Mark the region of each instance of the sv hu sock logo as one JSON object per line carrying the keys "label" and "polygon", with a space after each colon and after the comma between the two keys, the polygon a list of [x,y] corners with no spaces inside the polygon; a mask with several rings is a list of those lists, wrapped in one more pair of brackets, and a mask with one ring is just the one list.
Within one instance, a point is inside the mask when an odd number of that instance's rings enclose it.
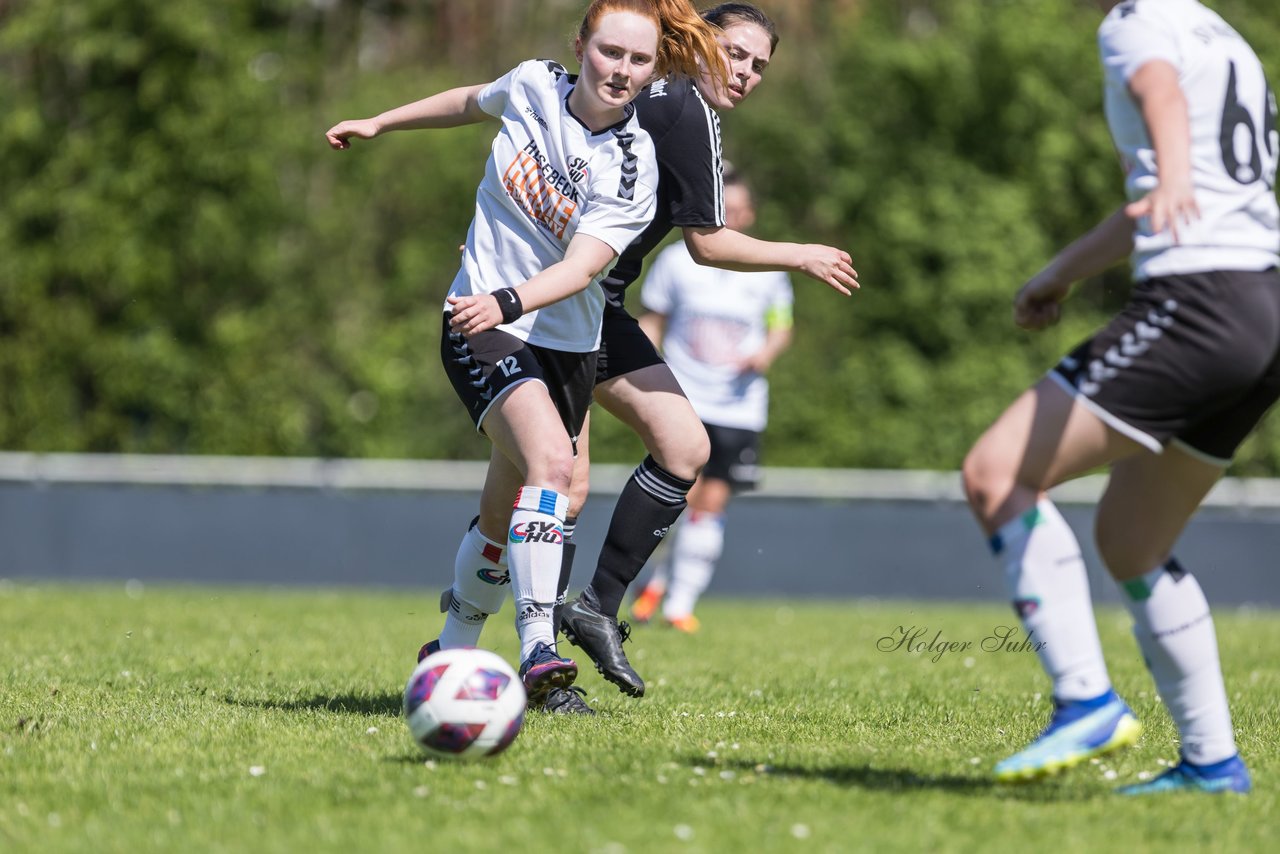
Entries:
{"label": "sv hu sock logo", "polygon": [[563,528],[555,522],[545,522],[533,521],[528,523],[514,525],[509,531],[509,542],[514,543],[533,543],[537,542],[556,543],[564,543]]}

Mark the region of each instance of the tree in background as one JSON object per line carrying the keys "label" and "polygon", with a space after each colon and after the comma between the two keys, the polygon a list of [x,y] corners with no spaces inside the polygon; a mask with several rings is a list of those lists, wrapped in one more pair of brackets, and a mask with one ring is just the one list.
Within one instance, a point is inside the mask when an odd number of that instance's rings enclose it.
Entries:
{"label": "tree in background", "polygon": [[[531,52],[564,59],[582,0],[67,0],[0,0],[0,446],[5,449],[464,458],[484,453],[435,368],[440,303],[456,268],[486,140],[465,128],[444,136],[388,139],[373,158],[333,158],[321,136],[337,115],[373,113],[471,74],[486,81]],[[760,234],[776,239],[810,237],[852,247],[865,289],[840,305],[800,285],[797,345],[775,373],[769,458],[779,465],[955,468],[978,430],[1018,391],[1122,301],[1128,275],[1119,268],[1073,299],[1062,327],[1038,337],[1017,331],[1009,320],[1012,294],[1060,245],[1121,201],[1121,180],[1098,108],[1093,9],[1084,0],[781,0],[771,5],[784,39],[751,109],[724,116],[727,155],[756,177],[761,205]],[[1280,73],[1280,23],[1265,0],[1222,0],[1214,5],[1247,27],[1275,81]],[[1280,425],[1264,425],[1236,460],[1236,474],[1280,474]],[[627,432],[601,417],[593,427],[593,448],[601,461],[631,459],[638,451]]]}

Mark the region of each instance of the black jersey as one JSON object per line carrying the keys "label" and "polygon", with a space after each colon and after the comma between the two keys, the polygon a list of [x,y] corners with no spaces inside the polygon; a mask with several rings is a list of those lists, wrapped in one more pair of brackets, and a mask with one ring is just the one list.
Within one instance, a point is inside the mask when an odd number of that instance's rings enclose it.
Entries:
{"label": "black jersey", "polygon": [[651,224],[625,250],[614,267],[601,283],[608,301],[621,308],[626,287],[640,277],[644,258],[676,227],[723,227],[725,223],[720,129],[718,116],[699,94],[693,81],[683,76],[659,80],[644,88],[634,102],[641,127],[649,134],[656,149],[658,168],[657,211]]}

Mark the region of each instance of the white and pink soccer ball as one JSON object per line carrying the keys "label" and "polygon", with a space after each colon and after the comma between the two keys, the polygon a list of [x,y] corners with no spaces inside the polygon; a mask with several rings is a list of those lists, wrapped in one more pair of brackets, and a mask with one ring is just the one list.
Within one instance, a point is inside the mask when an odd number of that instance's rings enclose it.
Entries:
{"label": "white and pink soccer ball", "polygon": [[457,648],[437,652],[422,659],[408,680],[404,695],[404,715],[414,739],[426,753],[441,757],[469,759],[495,755],[506,749],[515,739],[522,725],[527,699],[522,682],[507,662],[495,653],[475,648]]}

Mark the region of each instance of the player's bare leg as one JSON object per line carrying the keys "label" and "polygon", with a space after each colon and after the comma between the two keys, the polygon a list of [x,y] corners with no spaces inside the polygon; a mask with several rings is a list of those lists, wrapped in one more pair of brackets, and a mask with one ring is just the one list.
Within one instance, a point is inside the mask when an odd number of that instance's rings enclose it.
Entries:
{"label": "player's bare leg", "polygon": [[1134,619],[1134,634],[1162,701],[1169,710],[1180,735],[1181,763],[1153,780],[1120,790],[1125,794],[1135,794],[1192,787],[1204,790],[1246,792],[1251,788],[1248,770],[1238,756],[1210,608],[1196,578],[1170,554],[1181,532],[1222,473],[1222,465],[1194,456],[1174,443],[1160,455],[1141,454],[1117,463],[1097,511],[1096,534],[1100,554],[1120,587],[1124,603]]}
{"label": "player's bare leg", "polygon": [[[523,482],[516,492],[507,536],[509,569],[516,606],[516,625],[521,645],[521,674],[532,706],[542,704],[551,690],[568,688],[578,673],[575,663],[556,654],[552,612],[562,555],[563,527],[573,466],[573,446],[545,386],[538,382],[525,382],[500,397],[484,420],[482,429],[515,470],[523,473]],[[503,477],[496,477],[495,484],[505,483]]]}
{"label": "player's bare leg", "polygon": [[996,765],[995,774],[1001,780],[1029,779],[1070,767],[1094,756],[1133,743],[1142,729],[1126,705],[1112,690],[1094,620],[1087,573],[1076,537],[1045,492],[1052,486],[1110,462],[1146,451],[1111,428],[1047,377],[1017,399],[978,441],[966,458],[963,471],[966,494],[975,516],[990,538],[993,551],[1004,570],[1007,587],[1029,641],[1036,643],[1042,666],[1053,682],[1054,714],[1045,730],[1030,746]]}
{"label": "player's bare leg", "polygon": [[635,471],[619,497],[591,583],[579,598],[567,604],[563,616],[564,635],[589,654],[603,676],[631,696],[643,696],[644,682],[629,664],[621,646],[629,630],[616,619],[625,591],[686,506],[687,494],[711,450],[704,427],[666,364],[657,364],[596,385],[595,400],[639,435],[650,455]]}

